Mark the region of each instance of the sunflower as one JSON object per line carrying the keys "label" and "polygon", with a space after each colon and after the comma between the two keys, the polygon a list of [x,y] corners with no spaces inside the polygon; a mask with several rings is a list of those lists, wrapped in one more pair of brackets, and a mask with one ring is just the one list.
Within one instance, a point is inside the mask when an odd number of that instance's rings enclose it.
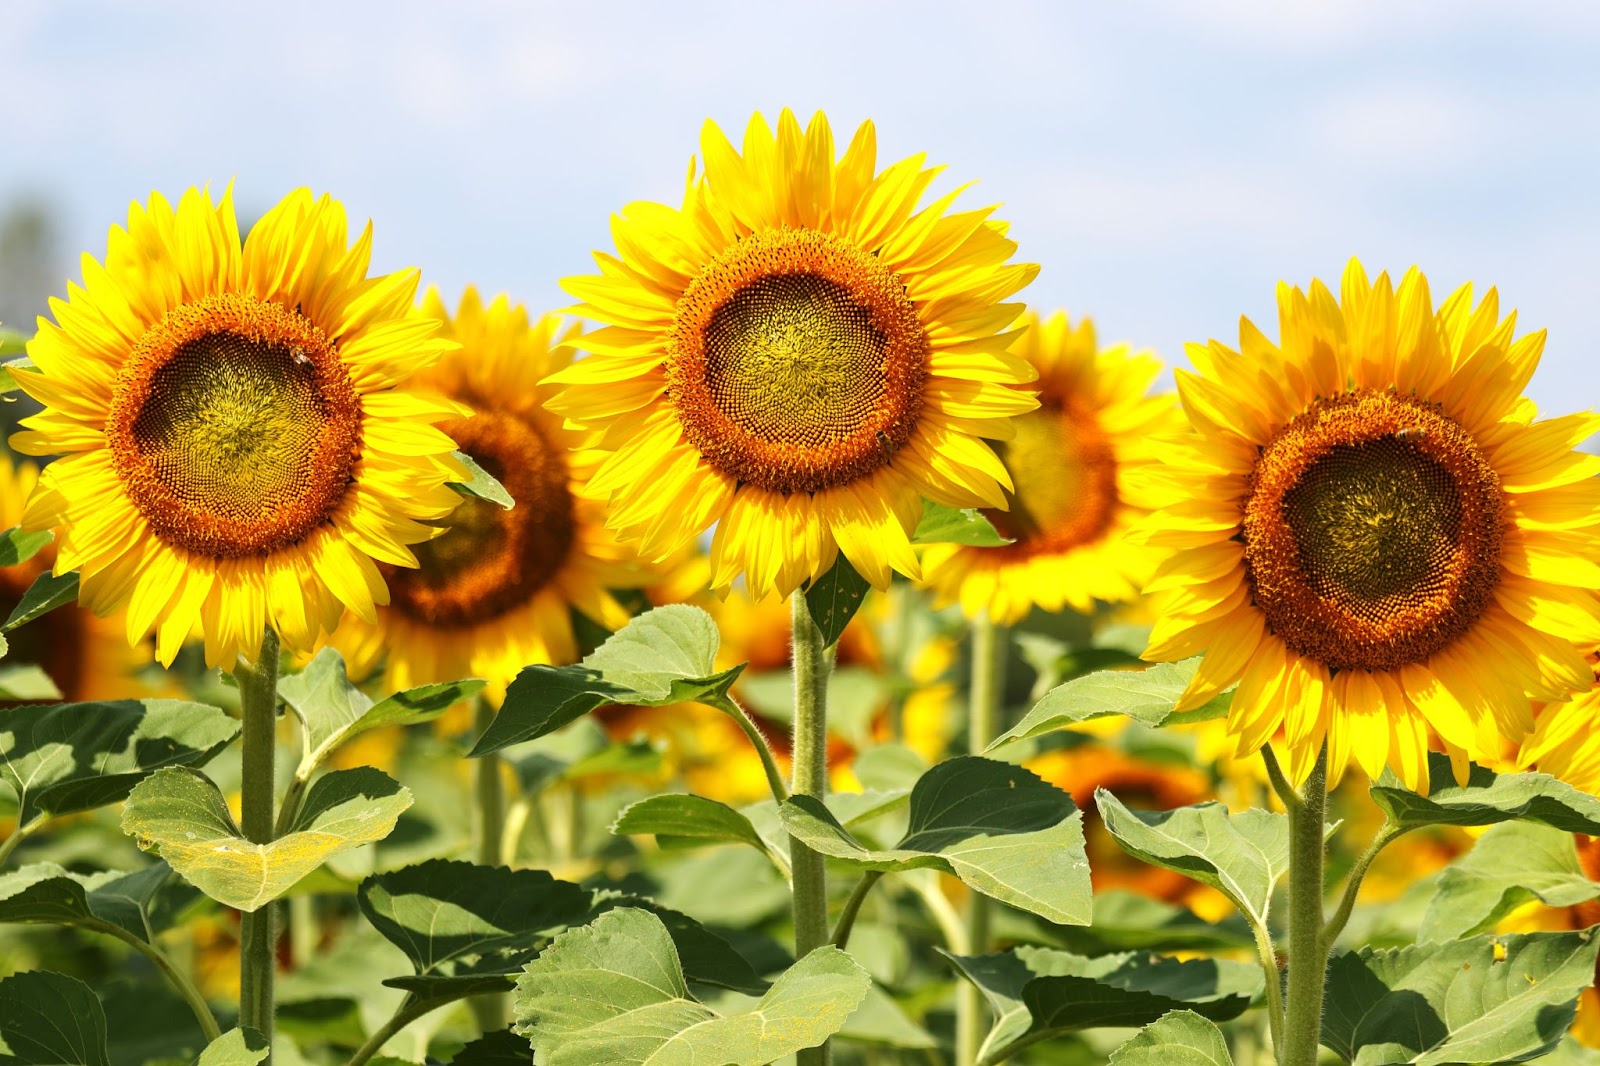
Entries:
{"label": "sunflower", "polygon": [[299,189],[262,217],[241,246],[230,189],[215,206],[207,192],[190,189],[175,210],[159,194],[131,207],[127,228],[112,227],[104,265],[84,256],[85,283],[51,305],[57,322],[41,321],[27,352],[39,371],[15,373],[20,386],[47,407],[11,440],[24,453],[65,455],[45,468],[22,525],[58,532],[57,573],[80,571],[80,602],[101,616],[124,607],[130,644],[158,630],[157,658],[167,665],[193,631],[204,632],[206,662],[218,666],[256,656],[266,624],[292,649],[306,649],[348,609],[369,620],[388,596],[377,562],[415,566],[410,546],[436,534],[424,521],[443,518],[459,499],[444,483],[463,475],[449,455],[454,443],[430,424],[457,413],[456,407],[395,388],[449,347],[432,321],[412,314],[416,271],[368,278],[371,226],[351,245],[341,204]]}
{"label": "sunflower", "polygon": [[[1594,679],[1588,688],[1564,702],[1535,704],[1535,724],[1533,732],[1524,739],[1516,760],[1517,768],[1533,768],[1553,775],[1589,793],[1600,793],[1600,733],[1593,728],[1600,719],[1600,648],[1590,650],[1589,661],[1595,670]],[[1600,859],[1600,845],[1595,853]]]}
{"label": "sunflower", "polygon": [[1011,349],[1036,368],[1039,409],[1015,420],[1015,436],[998,447],[1015,483],[1006,510],[985,509],[984,514],[1012,544],[991,548],[938,544],[922,551],[924,578],[943,606],[956,601],[970,617],[984,611],[1003,624],[1018,622],[1033,605],[1054,612],[1068,607],[1086,613],[1096,602],[1117,603],[1133,600],[1155,566],[1157,553],[1126,538],[1131,526],[1163,501],[1133,475],[1157,457],[1153,436],[1175,432],[1182,423],[1173,395],[1146,395],[1162,364],[1150,352],[1132,352],[1126,344],[1100,350],[1091,320],[1071,325],[1063,312],[1042,322],[1031,312],[1024,321],[1028,329]]}
{"label": "sunflower", "polygon": [[1034,278],[1036,265],[1007,263],[1016,246],[987,209],[950,213],[955,192],[918,207],[938,171],[917,155],[877,172],[874,127],[865,122],[837,161],[828,121],[819,113],[804,131],[787,109],[774,132],[758,114],[749,123],[741,152],[709,121],[702,132],[703,178],[690,177],[682,208],[635,202],[612,222],[617,255],[597,254],[601,274],[565,280],[583,315],[606,324],[580,342],[591,355],[551,379],[566,386],[549,404],[575,424],[598,431],[608,456],[589,487],[611,503],[610,524],[652,560],[664,557],[713,524],[712,585],[721,590],[742,573],[753,596],[784,595],[829,569],[840,550],[873,585],[886,587],[892,570],[915,576],[920,570],[909,540],[925,497],[948,505],[1004,507],[1010,477],[983,439],[1009,436],[1008,419],[1034,407],[1032,396],[1013,387],[1033,377],[1027,362],[1007,352],[1019,306],[1002,302]]}
{"label": "sunflower", "polygon": [[[74,702],[126,698],[134,675],[149,659],[133,650],[125,640],[120,619],[102,619],[75,605],[69,604],[45,614],[8,635],[7,663],[37,663],[56,685],[65,701]],[[0,530],[19,525],[24,502],[38,482],[39,468],[31,462],[17,462],[0,452]],[[47,545],[28,560],[14,567],[0,568],[0,621],[9,616],[37,577],[49,568],[55,557],[53,545]]]}
{"label": "sunflower", "polygon": [[538,380],[568,364],[572,354],[559,316],[547,315],[530,324],[526,309],[499,295],[487,307],[469,286],[453,316],[432,287],[425,297],[421,313],[460,347],[414,378],[413,385],[469,407],[472,413],[440,425],[468,455],[505,485],[517,504],[509,510],[479,499],[468,499],[448,517],[449,532],[417,548],[417,569],[381,568],[390,590],[389,606],[379,609],[375,621],[348,617],[332,639],[357,675],[369,671],[386,651],[386,691],[463,677],[485,677],[495,698],[526,664],[571,664],[580,656],[571,615],[575,609],[607,629],[619,629],[630,617],[608,590],[639,586],[642,576],[605,526],[603,503],[579,495],[601,457],[542,406],[549,391]]}
{"label": "sunflower", "polygon": [[1238,353],[1217,342],[1188,347],[1197,372],[1177,371],[1178,389],[1194,433],[1165,442],[1158,479],[1182,498],[1148,519],[1149,541],[1179,550],[1159,566],[1148,590],[1167,597],[1145,657],[1167,661],[1205,652],[1205,658],[1178,706],[1191,709],[1237,683],[1227,721],[1242,754],[1256,750],[1281,727],[1294,780],[1304,780],[1325,740],[1335,778],[1352,756],[1370,777],[1389,764],[1411,788],[1425,787],[1429,734],[1435,734],[1462,774],[1467,757],[1488,761],[1534,728],[1529,698],[1557,700],[1590,687],[1594,676],[1579,646],[1600,642],[1596,525],[1600,525],[1600,458],[1573,449],[1600,426],[1593,412],[1539,421],[1522,393],[1546,339],[1542,331],[1514,340],[1515,314],[1501,320],[1493,289],[1474,307],[1471,286],[1461,287],[1435,313],[1425,278],[1413,268],[1395,289],[1385,274],[1370,283],[1359,262],[1350,262],[1339,299],[1317,281],[1306,291],[1279,285],[1280,344],[1276,346],[1245,319]]}

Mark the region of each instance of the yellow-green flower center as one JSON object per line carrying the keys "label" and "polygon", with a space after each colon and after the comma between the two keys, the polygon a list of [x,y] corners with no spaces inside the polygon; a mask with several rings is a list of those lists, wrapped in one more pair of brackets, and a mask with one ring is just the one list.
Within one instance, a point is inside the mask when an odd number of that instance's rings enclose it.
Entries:
{"label": "yellow-green flower center", "polygon": [[509,511],[487,501],[467,497],[446,520],[449,530],[437,538],[415,546],[419,568],[385,568],[393,609],[432,627],[461,628],[491,621],[531,602],[558,574],[567,561],[575,539],[575,510],[563,454],[531,423],[511,413],[480,408],[477,414],[441,426],[475,461],[504,484],[517,504]]}
{"label": "yellow-green flower center", "polygon": [[1246,562],[1255,598],[1273,631],[1295,652],[1318,659],[1332,669],[1390,670],[1429,658],[1467,631],[1490,602],[1497,578],[1506,511],[1498,478],[1470,434],[1434,406],[1389,392],[1363,388],[1316,403],[1267,442],[1253,471],[1243,526]]}
{"label": "yellow-green flower center", "polygon": [[360,400],[336,351],[321,330],[296,311],[238,294],[212,295],[174,309],[143,337],[117,376],[106,428],[117,471],[129,495],[159,538],[175,546],[217,559],[269,553],[306,537],[334,511],[348,487],[360,447]]}
{"label": "yellow-green flower center", "polygon": [[1040,409],[1014,420],[1015,438],[995,444],[1011,475],[1015,487],[1008,495],[1010,510],[983,510],[999,533],[1017,542],[1001,550],[1026,555],[1067,551],[1099,540],[1110,526],[1118,500],[1115,455],[1092,412],[1042,396]]}
{"label": "yellow-green flower center", "polygon": [[668,344],[667,389],[688,440],[717,469],[741,482],[782,493],[811,492],[860,479],[886,464],[914,430],[927,372],[928,340],[902,283],[873,256],[832,235],[809,230],[781,229],[748,235],[711,261],[680,298]]}

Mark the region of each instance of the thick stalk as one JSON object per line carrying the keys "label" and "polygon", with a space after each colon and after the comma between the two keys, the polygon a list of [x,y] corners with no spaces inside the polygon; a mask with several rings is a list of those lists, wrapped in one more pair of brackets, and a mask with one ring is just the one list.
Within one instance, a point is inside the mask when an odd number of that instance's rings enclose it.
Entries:
{"label": "thick stalk", "polygon": [[[968,749],[971,755],[981,755],[999,733],[1004,688],[1007,628],[994,623],[984,611],[973,622],[971,632],[971,677],[969,695]],[[957,989],[956,1018],[956,1066],[974,1066],[987,1029],[987,1012],[981,990],[970,982],[962,982]],[[990,938],[991,905],[987,898],[975,892],[968,897],[965,918],[969,948],[974,955],[987,951]]]}
{"label": "thick stalk", "polygon": [[[501,863],[505,835],[506,809],[503,774],[504,763],[500,755],[493,753],[477,758],[475,789],[477,812],[476,862],[480,865],[495,866]],[[507,993],[497,992],[473,997],[469,1004],[480,1029],[485,1033],[495,1032],[509,1025]],[[480,737],[490,726],[495,716],[495,709],[480,694],[475,703],[475,731]]]}
{"label": "thick stalk", "polygon": [[1323,911],[1327,750],[1325,746],[1299,794],[1299,804],[1290,806],[1289,925],[1288,975],[1283,1045],[1278,1049],[1280,1066],[1316,1066],[1322,1018],[1324,982],[1328,952],[1323,939]]}
{"label": "thick stalk", "polygon": [[[804,593],[798,590],[791,596],[793,637],[794,721],[792,794],[821,797],[827,792],[827,737],[826,698],[830,664],[821,633],[811,615]],[[823,857],[792,837],[790,841],[796,957],[801,958],[814,949],[829,943],[826,879]],[[796,1066],[829,1066],[832,1051],[826,1042],[820,1047],[799,1051]]]}
{"label": "thick stalk", "polygon": [[[274,839],[276,692],[280,648],[277,634],[269,627],[264,633],[257,662],[248,664],[241,658],[233,672],[240,694],[242,729],[241,829],[248,840],[265,845]],[[260,1031],[271,1043],[273,1032],[275,963],[274,906],[269,904],[241,916],[241,995],[239,1025]]]}

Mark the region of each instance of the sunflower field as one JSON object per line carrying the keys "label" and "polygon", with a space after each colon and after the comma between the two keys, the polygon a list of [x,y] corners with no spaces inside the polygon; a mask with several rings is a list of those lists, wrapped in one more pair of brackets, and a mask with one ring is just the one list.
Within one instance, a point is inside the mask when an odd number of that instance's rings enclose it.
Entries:
{"label": "sunflower field", "polygon": [[374,231],[331,194],[299,187],[242,222],[235,192],[250,178],[135,200],[50,299],[46,315],[0,330],[0,1066],[1315,1066],[1600,1061],[1600,414],[1538,411],[1528,394],[1546,344],[1485,284],[1435,289],[1416,267],[1391,273],[1348,262],[1278,283],[1274,315],[1187,347],[1176,364],[1028,294],[1039,268],[1001,209],[951,186],[928,156],[881,152],[874,123],[756,112],[740,129],[706,121],[680,195],[617,204],[591,272],[561,279],[570,305],[547,311],[374,263]]}

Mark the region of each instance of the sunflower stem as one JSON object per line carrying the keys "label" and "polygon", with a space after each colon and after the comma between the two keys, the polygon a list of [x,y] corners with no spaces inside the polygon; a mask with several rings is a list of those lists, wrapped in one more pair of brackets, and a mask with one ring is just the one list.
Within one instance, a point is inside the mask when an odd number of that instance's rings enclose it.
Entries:
{"label": "sunflower stem", "polygon": [[[264,632],[257,659],[253,664],[240,658],[233,672],[240,694],[242,725],[241,829],[247,840],[259,844],[270,844],[274,838],[275,767],[277,683],[281,647],[276,632],[269,627]],[[275,906],[271,903],[241,915],[240,943],[241,957],[241,992],[239,1025],[260,1031],[271,1045],[273,1035],[275,960]]]}
{"label": "sunflower stem", "polygon": [[1288,814],[1290,821],[1290,847],[1288,880],[1289,924],[1288,978],[1282,1046],[1278,1050],[1280,1066],[1317,1066],[1328,948],[1323,935],[1323,915],[1327,750],[1324,746]]}
{"label": "sunflower stem", "polygon": [[[476,863],[486,866],[498,866],[502,860],[506,822],[506,809],[503,774],[504,763],[500,755],[492,753],[476,759],[475,789],[477,812]],[[504,1028],[509,1022],[507,994],[496,992],[472,997],[470,1006],[480,1030],[488,1034]],[[475,701],[475,732],[480,736],[490,727],[496,712],[487,699],[480,694]]]}
{"label": "sunflower stem", "polygon": [[[969,696],[968,752],[980,756],[999,733],[1003,698],[1008,629],[996,624],[986,611],[978,614],[971,626],[971,674]],[[956,1066],[972,1066],[978,1061],[987,1028],[987,1014],[981,990],[970,981],[958,985],[956,1011]],[[990,938],[991,907],[988,898],[973,892],[967,900],[965,918],[969,952],[982,955],[987,949]]]}
{"label": "sunflower stem", "polygon": [[[831,662],[803,591],[797,590],[791,596],[793,643],[794,696],[792,794],[822,798],[827,792],[827,733],[826,700]],[[791,836],[790,842],[796,958],[830,942],[824,857]],[[819,1047],[798,1051],[797,1066],[829,1066],[832,1050],[826,1042]]]}

